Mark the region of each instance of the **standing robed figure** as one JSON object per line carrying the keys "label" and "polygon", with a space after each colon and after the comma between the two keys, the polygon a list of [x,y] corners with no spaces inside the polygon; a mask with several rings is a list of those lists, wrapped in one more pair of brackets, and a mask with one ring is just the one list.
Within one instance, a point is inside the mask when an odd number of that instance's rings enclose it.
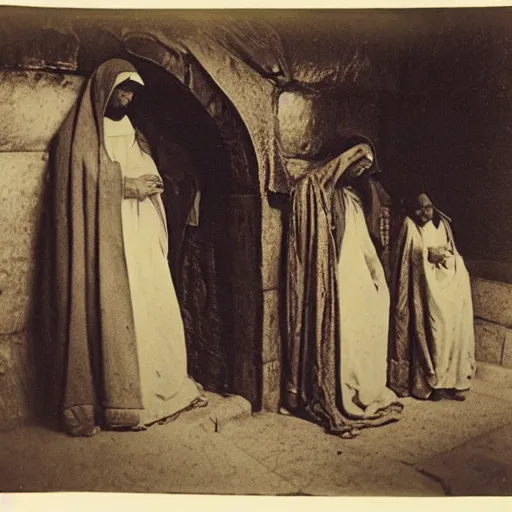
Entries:
{"label": "standing robed figure", "polygon": [[89,79],[82,96],[69,113],[57,135],[51,157],[50,183],[53,208],[51,217],[54,233],[51,258],[53,263],[51,281],[55,352],[57,357],[56,378],[59,407],[66,431],[75,436],[92,436],[102,428],[139,430],[193,406],[206,404],[198,386],[188,375],[184,327],[168,263],[169,237],[164,205],[161,199],[163,183],[147,142],[141,132],[134,128],[127,114],[131,101],[143,85],[143,80],[131,64],[118,58],[102,64]]}

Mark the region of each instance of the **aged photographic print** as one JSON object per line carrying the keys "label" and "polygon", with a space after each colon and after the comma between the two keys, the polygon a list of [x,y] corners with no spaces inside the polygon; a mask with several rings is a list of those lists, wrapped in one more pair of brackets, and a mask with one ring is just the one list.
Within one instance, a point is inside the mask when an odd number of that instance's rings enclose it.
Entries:
{"label": "aged photographic print", "polygon": [[509,159],[512,155],[512,8],[193,10],[43,8],[0,6],[0,493],[84,492],[296,496],[509,496],[512,492],[512,178]]}

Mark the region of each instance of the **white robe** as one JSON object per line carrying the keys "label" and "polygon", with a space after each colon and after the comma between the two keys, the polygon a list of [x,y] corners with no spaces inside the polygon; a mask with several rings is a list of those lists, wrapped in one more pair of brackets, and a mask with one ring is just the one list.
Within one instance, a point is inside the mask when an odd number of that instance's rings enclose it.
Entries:
{"label": "white robe", "polygon": [[469,383],[475,368],[475,348],[472,301],[469,276],[462,258],[457,252],[448,258],[446,268],[428,262],[428,248],[444,246],[449,242],[444,221],[437,228],[431,221],[420,228],[423,244],[422,260],[418,262],[423,268],[427,293],[428,324],[432,339],[430,352],[435,372],[434,376],[428,376],[429,385],[435,389],[450,389],[465,390],[469,388]]}
{"label": "white robe", "polygon": [[339,293],[340,335],[341,342],[340,367],[343,406],[347,414],[355,418],[370,417],[378,410],[397,402],[397,398],[394,392],[386,387],[389,313],[390,299],[384,271],[368,231],[361,203],[356,194],[349,189],[343,188],[343,197],[345,226],[337,268],[337,276]]}
{"label": "white robe", "polygon": [[[136,199],[124,199],[122,203],[122,216],[124,245],[129,278],[137,344],[140,377],[144,409],[141,415],[141,424],[148,424],[172,415],[189,406],[199,395],[198,387],[187,374],[187,357],[183,322],[167,259],[168,249],[168,237],[163,202],[158,194],[158,201],[162,214],[158,212],[150,197],[140,202]],[[124,176],[134,178],[147,174],[158,175],[158,171],[151,157],[141,150],[135,138],[135,131],[128,118],[124,117],[120,122],[104,118],[105,145],[109,157],[120,164]]]}

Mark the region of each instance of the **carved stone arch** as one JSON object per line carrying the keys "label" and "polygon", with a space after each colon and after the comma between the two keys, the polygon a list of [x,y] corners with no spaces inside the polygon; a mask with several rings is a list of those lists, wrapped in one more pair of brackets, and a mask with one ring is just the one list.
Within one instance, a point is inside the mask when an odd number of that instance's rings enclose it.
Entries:
{"label": "carved stone arch", "polygon": [[[259,176],[256,155],[246,126],[232,103],[194,57],[178,46],[170,48],[147,34],[139,33],[124,37],[125,49],[146,83],[146,120],[153,118],[154,139],[161,155],[177,142],[185,152],[184,172],[176,172],[176,165],[171,164],[168,171],[170,187],[165,201],[170,224],[180,224],[183,232],[181,256],[171,264],[180,299],[186,332],[190,373],[209,390],[241,394],[259,408],[261,388],[261,368],[254,364],[261,352],[261,314],[258,310],[258,298],[261,267],[261,208]],[[186,226],[186,217],[197,189],[201,192],[199,226]],[[252,210],[249,216],[239,198],[257,199],[256,211]],[[175,233],[171,240],[179,240],[181,235]],[[240,286],[240,275],[247,285]]]}

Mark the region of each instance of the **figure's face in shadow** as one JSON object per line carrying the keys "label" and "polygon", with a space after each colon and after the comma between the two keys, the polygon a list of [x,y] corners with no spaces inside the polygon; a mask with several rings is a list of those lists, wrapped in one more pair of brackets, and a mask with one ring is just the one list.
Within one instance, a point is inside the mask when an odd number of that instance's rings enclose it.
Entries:
{"label": "figure's face in shadow", "polygon": [[347,178],[349,182],[354,182],[364,175],[366,171],[370,169],[373,165],[374,161],[374,156],[370,148],[369,148],[364,155],[347,169],[346,174]]}
{"label": "figure's face in shadow", "polygon": [[415,220],[421,227],[433,219],[434,208],[432,203],[426,194],[421,194],[417,199],[415,204],[414,213]]}
{"label": "figure's face in shadow", "polygon": [[105,115],[114,120],[121,120],[128,112],[129,107],[134,98],[138,85],[131,81],[127,81],[120,84],[114,89],[107,105]]}

